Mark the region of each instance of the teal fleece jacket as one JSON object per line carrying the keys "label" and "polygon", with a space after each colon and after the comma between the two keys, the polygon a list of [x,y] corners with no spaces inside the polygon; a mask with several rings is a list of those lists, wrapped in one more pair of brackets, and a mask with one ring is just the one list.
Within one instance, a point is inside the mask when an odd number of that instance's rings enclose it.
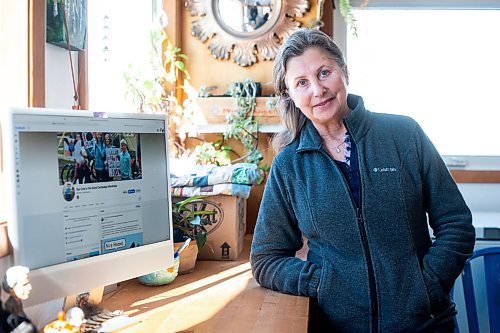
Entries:
{"label": "teal fleece jacket", "polygon": [[[254,233],[251,251],[251,263],[254,277],[264,287],[290,294],[315,297],[335,332],[406,332],[423,331],[453,318],[455,311],[448,295],[466,260],[472,254],[475,238],[471,214],[448,170],[433,145],[416,122],[407,116],[374,113],[366,110],[361,96],[348,95],[348,104],[351,111],[344,122],[357,148],[361,194],[361,206],[357,210],[343,175],[333,160],[327,153],[313,124],[308,121],[297,139],[282,149],[274,159],[264,192]],[[309,252],[305,262],[294,255],[303,245],[302,234],[308,239]],[[430,241],[429,225],[435,237],[435,242]]]}

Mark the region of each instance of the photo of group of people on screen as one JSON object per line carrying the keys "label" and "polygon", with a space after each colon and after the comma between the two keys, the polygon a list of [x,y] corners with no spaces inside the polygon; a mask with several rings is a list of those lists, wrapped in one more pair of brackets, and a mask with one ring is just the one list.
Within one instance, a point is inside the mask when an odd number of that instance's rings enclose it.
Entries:
{"label": "photo of group of people on screen", "polygon": [[58,154],[59,176],[60,185],[68,183],[79,184],[114,181],[140,179],[142,178],[141,167],[140,134],[136,133],[72,132],[57,133],[58,147]]}

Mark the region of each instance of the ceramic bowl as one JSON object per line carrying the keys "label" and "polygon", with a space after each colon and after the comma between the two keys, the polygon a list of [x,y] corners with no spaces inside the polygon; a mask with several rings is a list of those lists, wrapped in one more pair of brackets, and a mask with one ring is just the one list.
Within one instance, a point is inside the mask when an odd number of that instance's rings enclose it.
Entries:
{"label": "ceramic bowl", "polygon": [[145,285],[156,286],[165,285],[170,283],[174,281],[174,280],[178,274],[179,264],[179,257],[177,256],[174,260],[174,265],[171,267],[144,275],[138,278],[139,282]]}

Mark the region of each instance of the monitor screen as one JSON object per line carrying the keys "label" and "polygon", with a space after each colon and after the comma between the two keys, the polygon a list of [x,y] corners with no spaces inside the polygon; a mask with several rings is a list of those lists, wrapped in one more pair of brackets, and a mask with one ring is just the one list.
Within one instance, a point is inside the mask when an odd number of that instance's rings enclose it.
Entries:
{"label": "monitor screen", "polygon": [[33,289],[27,304],[34,304],[82,292],[128,279],[170,266],[173,258],[167,147],[167,123],[164,115],[139,114],[95,113],[84,111],[17,108],[10,110],[8,118],[2,126],[5,170],[11,185],[8,221],[9,237],[13,246],[14,264],[27,266],[31,270],[30,277]]}

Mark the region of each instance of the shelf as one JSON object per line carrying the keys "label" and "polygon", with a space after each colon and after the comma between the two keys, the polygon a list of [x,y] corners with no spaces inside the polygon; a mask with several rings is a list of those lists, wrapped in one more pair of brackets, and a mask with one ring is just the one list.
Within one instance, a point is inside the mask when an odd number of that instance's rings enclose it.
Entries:
{"label": "shelf", "polygon": [[[199,133],[224,133],[227,127],[226,115],[236,108],[235,99],[231,97],[209,97],[207,98],[197,98],[195,105],[195,117],[194,121],[199,129]],[[259,132],[268,133],[273,133],[278,132],[284,128],[279,117],[276,113],[270,102],[274,101],[275,97],[257,97],[254,114],[259,124]]]}

